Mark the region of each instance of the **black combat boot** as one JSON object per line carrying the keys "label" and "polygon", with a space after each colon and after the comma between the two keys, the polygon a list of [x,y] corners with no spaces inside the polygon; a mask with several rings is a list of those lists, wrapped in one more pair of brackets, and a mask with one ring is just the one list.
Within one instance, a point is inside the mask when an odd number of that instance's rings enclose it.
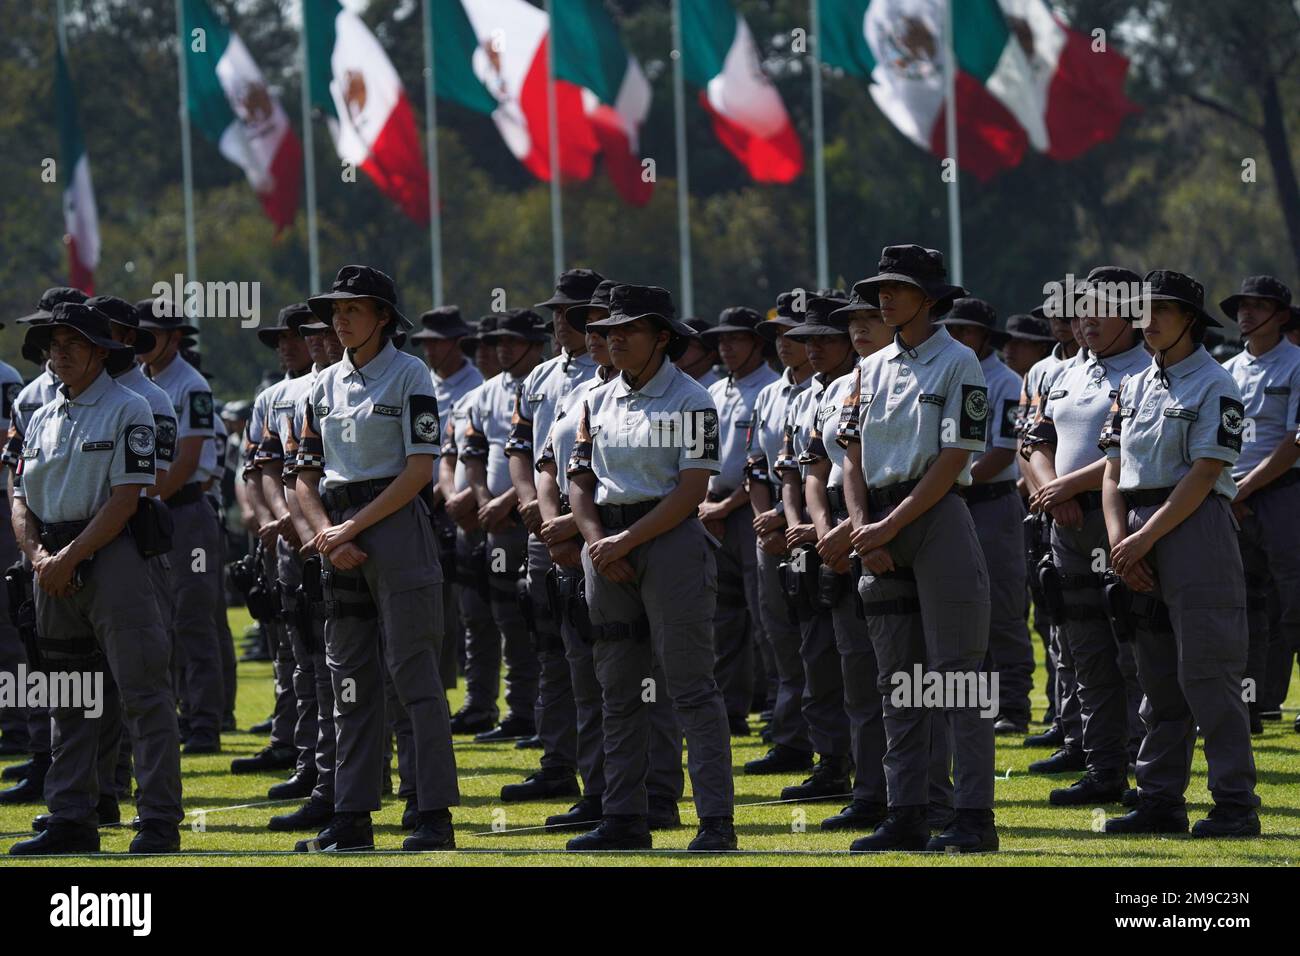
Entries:
{"label": "black combat boot", "polygon": [[585,834],[573,838],[568,841],[566,848],[571,851],[647,850],[652,848],[652,839],[646,818],[638,815],[606,815],[595,829]]}
{"label": "black combat boot", "polygon": [[1191,836],[1201,838],[1238,837],[1252,837],[1259,836],[1261,832],[1260,821],[1256,809],[1248,806],[1233,806],[1216,804],[1209,812],[1206,818],[1198,821],[1192,826]]}
{"label": "black combat boot", "polygon": [[805,772],[813,768],[813,753],[777,743],[764,757],[754,759],[744,764],[744,772],[748,775],[779,774]]}
{"label": "black combat boot", "polygon": [[845,756],[836,756],[822,755],[811,775],[802,784],[786,787],[781,792],[781,800],[810,801],[841,797],[852,791],[849,775],[849,758]]}
{"label": "black combat boot", "polygon": [[930,851],[946,852],[954,848],[961,853],[982,852],[993,852],[999,850],[999,840],[994,824],[994,814],[992,810],[969,809],[958,808],[950,825],[940,833],[929,840],[925,848]]}
{"label": "black combat boot", "polygon": [[1137,806],[1129,813],[1119,817],[1110,818],[1105,821],[1104,832],[1110,834],[1183,834],[1188,832],[1189,823],[1185,805],[1180,804],[1174,805],[1142,797],[1139,793]]}
{"label": "black combat boot", "polygon": [[1122,772],[1089,771],[1083,777],[1068,787],[1055,789],[1049,794],[1049,804],[1056,806],[1091,806],[1110,803],[1122,803],[1124,794],[1128,788],[1128,777]]}
{"label": "black combat boot", "polygon": [[738,850],[738,845],[732,817],[703,817],[696,835],[688,846],[688,851],[703,852],[725,852]]}
{"label": "black combat boot", "polygon": [[884,804],[855,799],[838,813],[822,821],[821,826],[822,831],[843,831],[847,830],[874,831],[883,821],[888,814],[888,807]]}
{"label": "black combat boot", "polygon": [[855,840],[850,847],[850,852],[907,851],[923,851],[930,838],[930,830],[927,820],[927,806],[897,806],[890,809],[888,815],[872,834]]}
{"label": "black combat boot", "polygon": [[268,823],[268,829],[279,832],[287,832],[304,831],[308,832],[319,831],[333,819],[333,804],[322,800],[311,799],[293,813],[273,816]]}
{"label": "black combat boot", "polygon": [[331,821],[316,837],[296,842],[295,848],[296,852],[338,852],[356,850],[370,850],[374,848],[374,841],[369,812],[336,812]]}
{"label": "black combat boot", "polygon": [[445,808],[427,811],[419,811],[418,821],[413,833],[404,840],[401,849],[409,851],[438,851],[455,849],[455,840],[450,809]]}
{"label": "black combat boot", "polygon": [[15,843],[10,848],[9,855],[24,856],[97,853],[100,849],[99,833],[94,826],[51,819],[46,828],[35,837]]}
{"label": "black combat boot", "polygon": [[591,796],[584,796],[565,813],[548,816],[545,821],[546,827],[564,827],[595,824],[599,823],[602,818],[602,801],[599,795]]}
{"label": "black combat boot", "polygon": [[504,802],[519,802],[548,800],[556,798],[580,797],[580,790],[576,775],[571,768],[543,768],[531,774],[521,783],[504,785],[501,790],[500,799]]}

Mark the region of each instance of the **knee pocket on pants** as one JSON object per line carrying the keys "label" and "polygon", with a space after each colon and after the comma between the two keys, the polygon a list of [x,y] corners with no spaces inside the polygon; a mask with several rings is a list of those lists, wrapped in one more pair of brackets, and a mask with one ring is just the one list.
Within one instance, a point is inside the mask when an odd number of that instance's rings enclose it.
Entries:
{"label": "knee pocket on pants", "polygon": [[390,645],[399,646],[407,643],[406,639],[427,637],[430,641],[442,631],[441,584],[427,567],[412,567],[388,571],[380,578],[376,602],[386,629],[386,637]]}

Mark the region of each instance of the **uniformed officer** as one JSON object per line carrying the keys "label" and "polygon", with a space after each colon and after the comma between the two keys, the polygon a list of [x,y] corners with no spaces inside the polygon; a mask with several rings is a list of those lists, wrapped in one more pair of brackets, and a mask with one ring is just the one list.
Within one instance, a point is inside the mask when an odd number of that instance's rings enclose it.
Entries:
{"label": "uniformed officer", "polygon": [[1049,356],[1056,342],[1047,321],[1027,314],[1014,314],[1008,317],[1005,330],[1007,339],[1002,348],[1003,362],[1022,379],[1036,364]]}
{"label": "uniformed officer", "polygon": [[52,365],[61,382],[59,397],[37,411],[29,422],[14,491],[14,531],[37,576],[36,607],[42,660],[50,671],[107,669],[101,715],[93,717],[69,700],[51,707],[55,756],[44,785],[51,816],[43,833],[11,846],[11,855],[98,852],[98,808],[102,757],[116,764],[117,750],[101,754],[101,720],[125,721],[133,744],[140,787],[136,798],[142,827],[129,848],[132,853],[174,852],[180,848],[178,824],[182,818],[178,734],[168,670],[169,647],[142,552],[150,540],[138,524],[126,535],[127,523],[149,515],[141,503],[140,491],[154,483],[154,420],[146,400],[114,382],[104,367],[111,355],[130,357],[130,349],[113,341],[108,316],[83,304],[57,305],[49,321],[33,326],[26,335],[32,346],[50,349]]}
{"label": "uniformed officer", "polygon": [[[584,794],[567,812],[547,817],[546,826],[566,827],[599,823],[602,818],[605,761],[601,687],[596,674],[592,650],[594,634],[587,611],[581,553],[582,539],[569,506],[567,465],[575,444],[583,405],[616,374],[605,338],[598,329],[585,333],[587,321],[607,317],[614,280],[602,280],[589,303],[566,306],[563,320],[584,335],[587,351],[597,366],[596,374],[581,382],[561,400],[537,458],[537,496],[543,520],[540,533],[554,562],[553,601],[570,667],[577,722],[577,761]],[[681,825],[677,804],[683,794],[682,735],[666,694],[649,704],[651,723],[646,784],[649,830],[667,829]],[[657,687],[665,686],[662,668],[656,667],[651,677]]]}
{"label": "uniformed officer", "polygon": [[[411,336],[411,341],[419,343],[429,367],[439,411],[439,422],[445,429],[452,421],[453,407],[465,394],[483,383],[483,377],[460,348],[462,339],[473,331],[463,320],[457,305],[439,306],[421,315],[421,329]],[[464,641],[464,629],[459,608],[460,575],[456,560],[456,524],[447,513],[445,493],[441,482],[436,481],[433,493],[435,527],[439,543],[440,563],[443,569],[443,601],[445,624],[439,670],[447,689],[454,688]],[[444,464],[439,461],[439,475]]]}
{"label": "uniformed officer", "polygon": [[527,585],[539,664],[538,696],[535,710],[537,735],[542,749],[540,768],[520,784],[508,784],[501,789],[502,801],[548,799],[555,796],[578,796],[577,765],[577,719],[572,681],[559,624],[552,612],[547,587],[548,576],[553,577],[554,562],[539,534],[542,521],[535,482],[535,447],[544,442],[562,400],[595,373],[596,363],[587,350],[584,331],[565,320],[565,309],[589,302],[603,277],[590,269],[572,269],[559,274],[553,296],[535,306],[552,311],[552,330],[562,353],[536,366],[520,383],[513,422],[505,450],[520,515],[529,533],[527,545]]}
{"label": "uniformed officer", "polygon": [[1156,356],[1145,370],[1124,382],[1113,405],[1113,416],[1100,437],[1108,458],[1102,488],[1112,567],[1132,592],[1138,672],[1144,696],[1141,713],[1148,729],[1137,759],[1138,806],[1129,814],[1106,821],[1106,833],[1186,833],[1188,822],[1184,798],[1197,731],[1204,740],[1209,789],[1216,805],[1192,830],[1194,836],[1240,836],[1260,834],[1248,715],[1243,695],[1248,639],[1245,583],[1230,505],[1237,489],[1230,472],[1241,452],[1244,415],[1240,391],[1230,375],[1200,345],[1204,330],[1216,322],[1203,308],[1204,289],[1193,277],[1159,269],[1145,274],[1142,296],[1129,302],[1147,323],[1142,333]]}
{"label": "uniformed officer", "polygon": [[[1300,348],[1283,338],[1282,326],[1290,322],[1291,289],[1272,276],[1253,276],[1243,280],[1240,292],[1221,301],[1221,308],[1240,328],[1246,348],[1223,364],[1240,389],[1250,432],[1243,429],[1241,454],[1231,471],[1238,490],[1232,506],[1240,526],[1241,553],[1246,576],[1250,643],[1246,676],[1256,692],[1247,699],[1253,733],[1262,733],[1261,710],[1281,704],[1287,684],[1270,680],[1267,671],[1271,643],[1281,644],[1282,652],[1271,655],[1286,661],[1284,674],[1289,684],[1290,662],[1300,645],[1300,526],[1300,447],[1293,441],[1300,418]],[[1274,701],[1268,689],[1274,683],[1283,689]],[[1269,614],[1270,601],[1278,608],[1275,616]],[[1270,635],[1270,617],[1274,617],[1276,630]]]}
{"label": "uniformed officer", "polygon": [[[585,405],[569,467],[571,506],[584,541],[583,562],[591,623],[598,628],[593,654],[603,694],[606,785],[601,826],[567,844],[573,850],[648,848],[647,753],[651,717],[646,704],[664,693],[671,699],[689,748],[689,767],[700,828],[689,849],[707,851],[735,849],[734,798],[726,709],[713,674],[715,651],[710,629],[718,587],[711,539],[697,515],[711,474],[720,470],[718,413],[708,392],[672,364],[667,351],[691,330],[675,320],[671,295],[661,288],[629,285],[613,289],[609,317],[587,325],[607,334],[611,359],[621,373]],[[655,662],[663,669],[664,686],[658,686],[652,676]]]}
{"label": "uniformed officer", "polygon": [[1017,427],[1022,384],[1020,377],[1003,363],[996,351],[1009,340],[1008,334],[998,329],[996,310],[983,299],[965,297],[957,299],[941,323],[953,337],[976,353],[986,383],[991,414],[987,450],[971,459],[971,484],[965,495],[990,574],[991,604],[989,647],[992,669],[998,673],[1001,710],[993,727],[996,734],[1023,735],[1028,731],[1034,662],[1027,624],[1026,568],[1023,523],[1026,510],[1018,492]]}
{"label": "uniformed officer", "polygon": [[1079,303],[1087,359],[1064,365],[1052,380],[1035,421],[1027,426],[1023,440],[1028,471],[1035,475],[1031,508],[1052,518],[1051,544],[1055,571],[1047,577],[1047,599],[1057,605],[1056,617],[1074,669],[1087,773],[1077,783],[1050,793],[1051,804],[1089,806],[1120,801],[1128,787],[1127,774],[1130,757],[1129,683],[1136,680],[1131,651],[1118,645],[1106,613],[1103,570],[1097,559],[1109,548],[1100,492],[1106,458],[1095,443],[1123,379],[1142,372],[1151,363],[1137,330],[1124,316],[1123,296],[1114,294],[1114,289],[1139,289],[1141,279],[1136,273],[1117,267],[1099,267],[1091,271]]}
{"label": "uniformed officer", "polygon": [[716,347],[729,375],[708,387],[719,413],[722,469],[710,479],[707,499],[700,507],[700,519],[722,546],[717,555],[718,593],[714,638],[718,654],[714,673],[726,703],[729,727],[732,735],[749,735],[747,718],[754,696],[754,653],[761,624],[755,534],[744,478],[747,439],[754,422],[754,406],[759,392],[779,377],[764,361],[764,340],[756,330],[763,318],[754,310],[743,306],[724,309],[717,323],[699,334],[702,341]]}
{"label": "uniformed officer", "polygon": [[467,683],[489,687],[479,699],[495,700],[504,642],[507,716],[498,726],[475,737],[484,742],[533,737],[536,732],[535,713],[539,668],[537,655],[518,597],[518,584],[526,558],[527,531],[520,516],[505,449],[511,430],[517,392],[524,379],[540,362],[544,345],[551,337],[538,314],[531,309],[514,309],[500,315],[493,330],[480,333],[481,346],[494,350],[502,371],[475,390],[463,446],[458,450],[478,506],[478,520],[486,534],[486,565],[492,614],[499,630],[486,647],[467,646]]}
{"label": "uniformed officer", "polygon": [[684,320],[684,324],[696,334],[685,344],[685,352],[675,364],[707,389],[721,378],[717,371],[720,361],[714,341],[704,338],[703,333],[712,327],[712,323],[703,318],[693,317]]}
{"label": "uniformed officer", "polygon": [[297,495],[323,563],[322,584],[328,605],[325,638],[335,700],[336,755],[334,820],[313,840],[300,841],[297,850],[363,849],[374,845],[369,814],[380,807],[385,728],[382,667],[386,666],[413,729],[418,825],[402,849],[426,850],[455,848],[449,807],[460,803],[447,705],[437,667],[437,633],[441,628],[441,576],[431,522],[420,493],[432,479],[440,438],[436,400],[424,363],[395,349],[389,337],[411,324],[399,311],[396,288],[388,275],[370,267],[351,265],[340,268],[331,292],[309,298],[308,305],[321,321],[330,321],[347,352],[340,362],[320,372],[312,386],[297,457]]}
{"label": "uniformed officer", "polygon": [[[846,503],[854,528],[851,540],[865,567],[859,590],[878,663],[886,734],[885,771],[890,813],[873,834],[853,842],[852,850],[939,849],[954,847],[963,852],[996,850],[999,844],[993,817],[993,722],[981,716],[980,698],[989,694],[982,668],[988,648],[989,577],[970,512],[955,490],[970,483],[970,453],[984,451],[991,414],[983,376],[976,356],[935,323],[965,290],[946,281],[942,253],[912,245],[885,247],[877,275],[854,286],[866,301],[879,303],[885,322],[897,333],[893,344],[863,360],[857,423],[842,420],[836,437],[848,443],[844,480]],[[935,718],[946,723],[953,756],[955,817],[943,832],[931,838],[926,812]],[[940,713],[933,716],[916,680],[925,670],[942,678],[945,688]]]}
{"label": "uniformed officer", "polygon": [[[24,342],[22,352],[24,358],[42,367],[42,373],[21,389],[13,402],[3,461],[11,477],[19,462],[19,455],[30,418],[35,411],[56,397],[59,381],[46,354],[37,346]],[[4,778],[17,780],[16,785],[0,791],[0,803],[43,803],[43,784],[51,761],[50,718],[48,710],[42,707],[30,707],[27,711],[28,746],[32,755],[30,761],[5,769],[13,775]],[[87,297],[81,290],[68,287],[52,287],[43,293],[34,312],[16,320],[19,325],[30,325],[48,321],[55,306],[61,302],[84,303]],[[24,567],[30,573],[30,564],[23,555]],[[12,485],[6,499],[12,497]]]}
{"label": "uniformed officer", "polygon": [[813,371],[803,344],[785,334],[801,324],[810,292],[800,289],[779,294],[774,317],[757,325],[759,334],[772,342],[785,368],[780,377],[762,388],[755,399],[754,422],[748,437],[745,476],[755,533],[759,611],[765,636],[771,647],[777,674],[777,688],[769,727],[772,747],[765,756],[745,763],[746,774],[792,773],[812,769],[815,744],[805,714],[805,666],[800,654],[800,628],[786,597],[781,567],[788,550],[786,543],[787,518],[780,499],[780,478],[772,471],[781,453],[788,414],[797,397],[807,389]]}
{"label": "uniformed officer", "polygon": [[485,381],[499,374],[501,370],[494,347],[484,347],[481,337],[497,328],[499,317],[495,312],[480,317],[475,326],[475,334],[462,339],[462,348],[481,373]]}
{"label": "uniformed officer", "polygon": [[173,605],[172,627],[181,700],[184,704],[189,734],[183,745],[186,754],[218,753],[225,696],[219,638],[213,615],[221,582],[219,528],[216,515],[205,499],[197,474],[201,464],[209,470],[214,459],[212,391],[201,373],[178,355],[181,338],[198,330],[184,322],[178,306],[163,298],[136,302],[143,328],[150,330],[157,340],[154,351],[144,356],[150,378],[170,396],[178,423],[175,459],[156,489],[170,511],[174,526],[171,566]]}

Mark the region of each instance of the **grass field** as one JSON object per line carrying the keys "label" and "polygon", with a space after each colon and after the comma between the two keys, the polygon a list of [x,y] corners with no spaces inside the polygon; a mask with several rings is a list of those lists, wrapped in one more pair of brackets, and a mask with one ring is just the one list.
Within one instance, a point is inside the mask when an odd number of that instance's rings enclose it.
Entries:
{"label": "grass field", "polygon": [[[298,801],[266,805],[266,788],[281,779],[279,775],[231,776],[228,771],[230,759],[258,751],[266,738],[243,733],[225,735],[221,755],[182,758],[186,818],[181,855],[138,859],[123,856],[132,832],[111,827],[101,831],[103,853],[99,856],[28,862],[0,855],[1,865],[186,866],[204,865],[581,866],[605,865],[784,866],[1259,866],[1300,864],[1300,736],[1291,729],[1300,688],[1295,682],[1283,722],[1267,722],[1264,736],[1255,739],[1263,836],[1249,841],[1195,841],[1188,838],[1114,838],[1093,831],[1093,809],[1056,809],[1046,804],[1049,790],[1072,782],[1073,777],[1030,777],[1025,768],[1046,751],[1022,748],[1019,738],[998,739],[996,809],[1002,852],[992,855],[887,854],[850,857],[846,850],[855,834],[821,833],[819,823],[842,803],[758,805],[778,799],[780,788],[802,777],[745,777],[739,767],[767,750],[757,736],[733,739],[737,805],[735,817],[742,853],[718,858],[683,853],[697,823],[688,795],[682,806],[683,828],[654,834],[655,850],[649,853],[569,855],[562,850],[571,831],[493,832],[493,820],[509,829],[535,827],[549,814],[566,809],[569,801],[504,805],[497,799],[502,785],[520,780],[536,766],[539,750],[515,750],[511,744],[483,745],[461,737],[455,743],[463,805],[453,811],[458,849],[456,853],[414,854],[400,852],[402,802],[390,797],[374,819],[377,852],[341,856],[291,853],[297,835],[272,833],[264,828],[269,815],[294,809]],[[241,664],[237,722],[241,729],[261,720],[271,711],[272,681],[269,663]],[[0,807],[0,854],[27,832],[32,815],[43,807]],[[1205,782],[1205,762],[1198,748],[1188,800],[1191,819],[1199,819],[1211,805]],[[240,635],[249,620],[242,610],[231,611],[232,631]],[[1041,668],[1036,674],[1035,713],[1044,708]],[[451,693],[452,707],[459,707],[462,689]]]}

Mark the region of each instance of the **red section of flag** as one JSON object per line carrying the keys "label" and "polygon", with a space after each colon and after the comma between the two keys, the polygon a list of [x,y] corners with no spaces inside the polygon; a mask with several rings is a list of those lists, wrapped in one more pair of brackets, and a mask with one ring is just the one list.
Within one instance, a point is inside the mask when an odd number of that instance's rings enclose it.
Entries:
{"label": "red section of flag", "polygon": [[1108,48],[1105,52],[1093,52],[1091,37],[1061,25],[1068,38],[1049,88],[1046,123],[1050,139],[1047,155],[1060,162],[1076,158],[1094,146],[1112,140],[1127,116],[1141,110],[1125,96],[1124,90],[1129,61],[1126,57]]}
{"label": "red section of flag", "polygon": [[[954,81],[957,113],[958,157],[960,168],[969,172],[982,182],[988,182],[997,172],[1017,166],[1023,158],[1028,142],[1025,132],[1011,113],[976,78],[959,70]],[[947,156],[946,123],[946,103],[936,119],[931,136],[931,151],[939,157]]]}
{"label": "red section of flag", "polygon": [[297,212],[302,182],[303,156],[301,143],[293,130],[289,129],[280,144],[273,159],[270,171],[273,179],[273,188],[268,192],[259,194],[259,199],[266,214],[276,226],[276,235],[293,222]]}
{"label": "red section of flag", "polygon": [[[601,147],[586,117],[581,88],[567,81],[556,81],[555,88],[561,181],[585,181],[592,175],[595,155]],[[530,66],[520,93],[520,108],[527,123],[531,146],[530,154],[522,160],[524,166],[542,181],[550,181],[549,140],[547,90],[549,43],[549,34],[542,42]]]}
{"label": "red section of flag", "polygon": [[700,91],[699,100],[712,119],[715,134],[719,140],[741,163],[755,182],[788,184],[802,173],[804,162],[803,148],[795,131],[789,121],[775,136],[768,138],[757,137],[749,130],[733,122],[712,108],[704,91]]}
{"label": "red section of flag", "polygon": [[75,238],[70,234],[65,234],[64,240],[68,247],[69,259],[69,285],[84,292],[89,296],[94,295],[94,275],[92,269],[80,259]]}
{"label": "red section of flag", "polygon": [[413,114],[407,98],[403,93],[373,144],[369,157],[362,165],[362,169],[371,177],[382,192],[396,202],[405,214],[419,225],[427,225],[430,220],[428,173],[421,150]]}
{"label": "red section of flag", "polygon": [[633,152],[621,116],[611,107],[601,103],[588,117],[604,158],[607,173],[615,189],[624,202],[630,205],[640,207],[647,205],[653,194],[653,183],[643,180],[641,159]]}

